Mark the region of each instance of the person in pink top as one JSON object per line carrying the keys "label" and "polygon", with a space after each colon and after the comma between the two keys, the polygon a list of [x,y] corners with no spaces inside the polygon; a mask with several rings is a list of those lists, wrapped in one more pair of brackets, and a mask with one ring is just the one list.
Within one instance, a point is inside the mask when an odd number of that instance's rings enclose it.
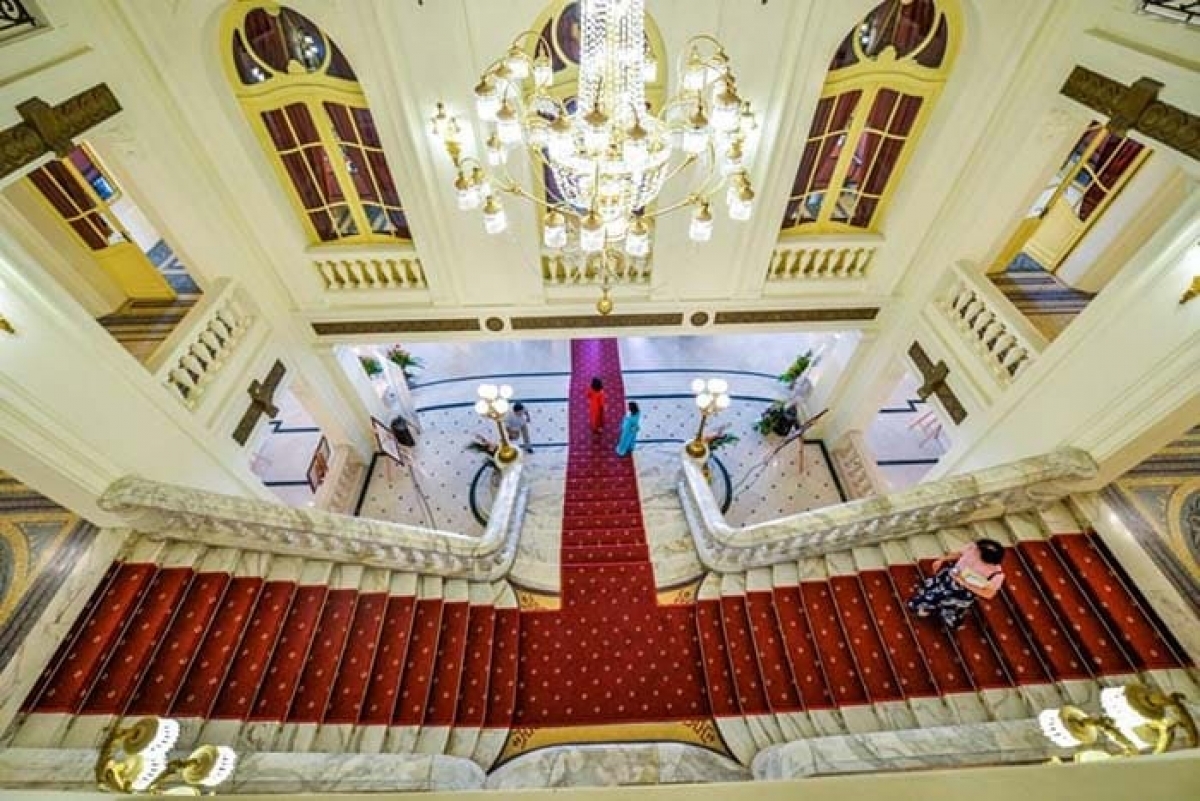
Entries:
{"label": "person in pink top", "polygon": [[1005,549],[997,540],[981,539],[958,552],[951,553],[933,562],[934,575],[925,579],[914,595],[907,603],[908,608],[921,618],[936,614],[948,628],[955,630],[961,627],[970,609],[979,598],[989,599],[995,596],[1004,582],[1004,575],[1001,567]]}

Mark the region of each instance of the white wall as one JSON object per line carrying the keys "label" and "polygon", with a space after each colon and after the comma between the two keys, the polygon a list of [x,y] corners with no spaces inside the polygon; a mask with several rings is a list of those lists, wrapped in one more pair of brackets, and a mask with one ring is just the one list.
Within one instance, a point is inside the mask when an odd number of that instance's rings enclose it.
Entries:
{"label": "white wall", "polygon": [[[1200,300],[1180,305],[1180,296],[1200,270],[1200,184],[1192,180],[1189,198],[1157,235],[1149,239],[1115,279],[987,412],[973,416],[961,427],[958,444],[941,460],[935,475],[970,470],[1041,453],[1063,444],[1087,449],[1103,468],[1102,480],[1114,477],[1200,420]],[[1164,419],[1177,421],[1170,431],[1158,425]]]}
{"label": "white wall", "polygon": [[240,447],[228,436],[214,436],[111,337],[11,240],[0,238],[0,311],[16,329],[16,336],[0,336],[0,466],[48,497],[95,522],[112,524],[116,520],[98,510],[95,499],[114,480],[128,473],[233,494],[268,497],[267,492],[247,468]]}

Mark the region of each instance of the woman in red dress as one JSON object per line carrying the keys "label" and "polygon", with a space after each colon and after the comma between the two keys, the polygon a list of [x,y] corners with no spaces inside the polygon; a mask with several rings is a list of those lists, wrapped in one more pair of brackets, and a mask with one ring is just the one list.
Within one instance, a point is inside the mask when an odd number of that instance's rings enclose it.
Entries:
{"label": "woman in red dress", "polygon": [[604,426],[604,398],[603,383],[599,377],[593,377],[587,392],[587,396],[590,426],[593,433],[598,433]]}

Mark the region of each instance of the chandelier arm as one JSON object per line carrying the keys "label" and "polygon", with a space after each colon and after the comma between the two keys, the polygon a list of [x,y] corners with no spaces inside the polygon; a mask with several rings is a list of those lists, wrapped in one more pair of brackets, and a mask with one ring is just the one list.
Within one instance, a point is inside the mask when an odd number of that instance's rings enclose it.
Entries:
{"label": "chandelier arm", "polygon": [[[710,155],[708,172],[700,183],[701,189],[690,192],[686,198],[656,211],[644,214],[647,219],[655,219],[690,205],[700,199],[706,199],[712,196],[720,187],[719,182],[711,188],[704,189],[704,185],[715,175],[715,155],[712,144],[710,142],[708,146]],[[698,155],[691,154],[663,179],[665,184],[685,168],[698,160]]]}
{"label": "chandelier arm", "polygon": [[118,746],[122,746],[131,729],[117,727],[106,738],[100,748],[94,770],[97,783],[101,789],[112,789],[112,781],[118,785],[117,789],[126,790],[121,785],[121,775],[118,770],[114,757]]}
{"label": "chandelier arm", "polygon": [[701,42],[711,44],[717,51],[712,55],[718,55],[727,56],[720,41],[710,34],[698,34],[689,38],[685,44],[685,49]]}
{"label": "chandelier arm", "polygon": [[1181,693],[1173,693],[1164,699],[1164,706],[1175,713],[1175,720],[1174,724],[1182,728],[1188,739],[1190,747],[1200,747],[1200,738],[1198,734],[1196,722],[1185,705],[1185,696]]}
{"label": "chandelier arm", "polygon": [[532,29],[528,29],[517,34],[511,41],[510,47],[518,47],[520,43],[531,35],[537,39],[539,43],[545,47],[548,56],[552,51],[550,44],[542,34]]}

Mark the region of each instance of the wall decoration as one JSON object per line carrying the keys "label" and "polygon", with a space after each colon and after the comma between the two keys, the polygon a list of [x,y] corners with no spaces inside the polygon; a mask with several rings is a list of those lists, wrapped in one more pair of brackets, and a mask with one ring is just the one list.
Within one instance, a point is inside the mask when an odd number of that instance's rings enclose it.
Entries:
{"label": "wall decoration", "polygon": [[314,452],[306,471],[306,476],[310,489],[315,493],[322,484],[327,476],[332,455],[331,448],[326,437],[322,436]]}

